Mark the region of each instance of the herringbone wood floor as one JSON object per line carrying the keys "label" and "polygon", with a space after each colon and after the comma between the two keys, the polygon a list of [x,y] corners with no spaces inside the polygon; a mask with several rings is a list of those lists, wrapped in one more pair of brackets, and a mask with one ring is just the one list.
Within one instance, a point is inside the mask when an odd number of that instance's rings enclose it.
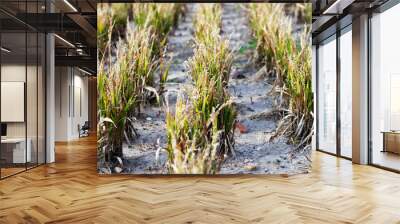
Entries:
{"label": "herringbone wood floor", "polygon": [[72,143],[57,145],[57,163],[43,166],[19,175],[0,181],[0,223],[175,223],[374,223],[400,223],[400,175],[371,167],[354,165],[348,161],[317,152],[313,155],[313,173],[288,177],[278,176],[247,176],[207,177],[162,177],[126,176],[99,176],[96,172],[96,143],[94,137]]}

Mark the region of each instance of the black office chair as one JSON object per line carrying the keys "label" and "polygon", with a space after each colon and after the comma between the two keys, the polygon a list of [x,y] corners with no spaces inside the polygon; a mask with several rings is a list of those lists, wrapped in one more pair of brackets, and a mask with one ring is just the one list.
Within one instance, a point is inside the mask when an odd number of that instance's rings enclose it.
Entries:
{"label": "black office chair", "polygon": [[81,128],[79,124],[78,126],[79,134],[79,138],[83,137],[87,137],[89,135],[90,125],[89,121],[85,121],[84,125]]}

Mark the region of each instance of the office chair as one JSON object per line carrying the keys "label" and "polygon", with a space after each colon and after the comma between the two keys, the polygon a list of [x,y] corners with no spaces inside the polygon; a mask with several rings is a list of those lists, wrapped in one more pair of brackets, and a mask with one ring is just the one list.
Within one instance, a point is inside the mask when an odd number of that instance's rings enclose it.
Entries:
{"label": "office chair", "polygon": [[81,128],[79,124],[78,126],[79,134],[79,138],[83,137],[87,137],[89,135],[90,125],[89,121],[85,121],[85,122]]}

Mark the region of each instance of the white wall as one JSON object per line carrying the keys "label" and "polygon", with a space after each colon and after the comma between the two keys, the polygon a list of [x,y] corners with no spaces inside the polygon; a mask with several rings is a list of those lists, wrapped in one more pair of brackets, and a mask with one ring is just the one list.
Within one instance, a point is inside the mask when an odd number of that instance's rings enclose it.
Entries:
{"label": "white wall", "polygon": [[68,102],[69,98],[68,93],[69,91],[70,77],[67,75],[69,70],[67,67],[55,67],[55,87],[56,85],[55,92],[55,141],[64,141],[68,140],[68,135],[69,129],[68,120],[69,114],[68,109],[69,107]]}
{"label": "white wall", "polygon": [[[56,67],[56,76],[55,107],[55,128],[56,126],[55,137],[55,141],[67,141],[77,139],[79,136],[78,129],[78,125],[83,125],[85,121],[88,121],[88,78],[81,72],[78,69],[70,67]],[[81,105],[81,113],[80,110],[79,105]]]}
{"label": "white wall", "polygon": [[[88,78],[81,75],[83,75],[84,74],[77,70],[75,70],[74,79],[74,93],[73,91],[74,96],[72,96],[74,100],[74,105],[73,112],[75,112],[72,120],[71,121],[71,134],[74,138],[78,138],[79,136],[78,129],[78,125],[83,125],[85,121],[88,121]],[[77,71],[79,72],[77,76]],[[78,102],[80,99],[80,103]]]}
{"label": "white wall", "polygon": [[[1,81],[8,82],[22,82],[26,83],[25,77],[26,75],[26,67],[24,63],[24,65],[16,64],[3,64],[1,67]],[[7,122],[7,136],[10,137],[25,137],[25,130],[26,122]],[[28,71],[34,68],[31,65],[27,67]],[[28,91],[27,95],[30,96],[36,95],[37,94],[29,93]],[[7,110],[7,108],[1,108],[1,110]],[[31,121],[30,117],[27,119]]]}
{"label": "white wall", "polygon": [[[3,64],[1,67],[1,81],[12,81],[25,82],[26,68],[24,63],[24,65],[12,64]],[[19,138],[21,137],[25,137],[25,133],[26,123],[24,122],[7,122],[7,137],[11,137],[11,138],[15,137]],[[1,108],[1,110],[7,110],[7,108]]]}

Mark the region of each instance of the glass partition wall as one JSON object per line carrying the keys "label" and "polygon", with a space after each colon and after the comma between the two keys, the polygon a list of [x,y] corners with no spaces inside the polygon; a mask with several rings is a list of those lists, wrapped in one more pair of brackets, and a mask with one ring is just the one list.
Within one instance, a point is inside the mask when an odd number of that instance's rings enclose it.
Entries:
{"label": "glass partition wall", "polygon": [[340,87],[339,89],[340,97],[340,155],[348,158],[352,158],[352,38],[351,25],[341,31],[340,42],[339,56],[340,74]]}
{"label": "glass partition wall", "polygon": [[316,96],[317,112],[316,122],[317,146],[317,150],[349,159],[352,157],[352,65],[352,39],[351,24],[332,36],[321,42],[317,47],[317,92]]}
{"label": "glass partition wall", "polygon": [[400,46],[399,42],[400,38],[400,31],[397,27],[400,20],[400,3],[381,13],[374,14],[371,19],[371,58],[370,97],[370,139],[372,143],[370,151],[370,162],[374,165],[398,171],[400,171],[400,102],[399,98],[400,94],[400,60],[399,58]]}
{"label": "glass partition wall", "polygon": [[318,111],[317,120],[318,124],[317,133],[318,149],[329,153],[336,154],[336,135],[337,131],[336,118],[336,80],[337,76],[336,67],[336,36],[331,37],[319,45],[318,50],[318,91],[317,98]]}
{"label": "glass partition wall", "polygon": [[[37,166],[41,164],[45,163],[45,69],[45,35],[29,26],[21,22],[17,22],[13,16],[2,11],[0,14],[1,21],[11,21],[12,25],[5,22],[0,22],[0,45],[1,49],[0,64],[0,91],[1,89],[0,106],[1,139],[0,150],[0,179],[4,178]],[[34,13],[39,11],[39,1],[31,2],[22,1],[17,4],[19,9],[25,12]]]}

